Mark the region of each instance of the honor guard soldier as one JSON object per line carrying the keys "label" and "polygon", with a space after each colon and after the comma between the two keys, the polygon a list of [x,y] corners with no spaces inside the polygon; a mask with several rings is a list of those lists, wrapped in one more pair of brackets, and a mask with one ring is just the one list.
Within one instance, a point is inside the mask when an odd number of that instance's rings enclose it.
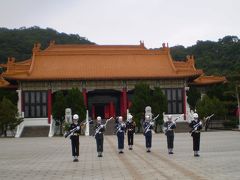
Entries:
{"label": "honor guard soldier", "polygon": [[116,132],[118,140],[118,146],[119,154],[122,153],[123,153],[124,145],[124,138],[126,125],[125,124],[123,121],[123,119],[121,115],[120,117],[119,115],[118,120],[115,127],[116,128]]}
{"label": "honor guard soldier", "polygon": [[70,131],[76,128],[76,131],[73,132],[70,137],[71,141],[72,150],[73,162],[78,162],[79,150],[79,136],[81,131],[81,127],[78,121],[79,120],[79,116],[76,114],[74,114],[73,117],[73,122],[70,126],[69,131]]}
{"label": "honor guard soldier", "polygon": [[199,120],[198,115],[199,114],[195,113],[194,112],[193,117],[194,118],[189,125],[190,129],[191,127],[192,129],[190,132],[193,139],[193,146],[194,156],[196,157],[200,156],[198,152],[200,148],[199,149],[200,145],[200,132],[202,128],[202,122]]}
{"label": "honor guard soldier", "polygon": [[128,138],[128,142],[129,150],[132,150],[134,136],[135,130],[136,125],[132,118],[134,117],[130,114],[129,113],[128,118],[126,125],[126,129]]}
{"label": "honor guard soldier", "polygon": [[165,122],[164,123],[164,132],[167,138],[167,142],[168,152],[169,154],[173,154],[174,140],[174,130],[176,127],[176,122],[172,120],[172,115],[168,115],[167,117],[167,121]]}
{"label": "honor guard soldier", "polygon": [[95,136],[97,147],[97,149],[98,157],[102,157],[103,147],[104,136],[103,134],[105,130],[105,126],[102,124],[102,120],[100,116],[98,116],[97,119],[97,124],[95,130]]}
{"label": "honor guard soldier", "polygon": [[144,128],[144,133],[146,145],[146,151],[148,152],[152,152],[150,151],[152,144],[152,131],[154,124],[154,122],[150,121],[150,116],[148,115],[145,116],[145,121],[143,126]]}

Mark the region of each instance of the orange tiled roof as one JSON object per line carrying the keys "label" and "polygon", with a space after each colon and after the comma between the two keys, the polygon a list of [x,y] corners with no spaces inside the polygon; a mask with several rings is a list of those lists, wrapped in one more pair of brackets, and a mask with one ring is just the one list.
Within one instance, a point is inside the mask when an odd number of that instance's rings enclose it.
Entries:
{"label": "orange tiled roof", "polygon": [[187,72],[190,74],[203,74],[203,71],[200,69],[196,69],[195,66],[195,61],[193,56],[187,56],[187,57],[186,61],[173,61],[173,63],[176,69],[177,73],[183,74]]}
{"label": "orange tiled roof", "polygon": [[44,50],[40,50],[40,44],[34,44],[32,59],[21,62],[16,62],[12,59],[9,59],[7,65],[7,71],[2,75],[8,79],[25,80],[70,80],[77,79],[81,80],[104,79],[141,79],[164,78],[173,78],[196,77],[200,76],[203,73],[202,70],[197,70],[194,66],[194,59],[189,59],[185,62],[176,62],[172,60],[170,53],[169,48],[164,46],[159,50],[155,50],[145,49],[143,42],[138,45],[57,45],[52,42],[48,48]]}
{"label": "orange tiled roof", "polygon": [[196,85],[208,85],[212,84],[223,83],[227,82],[226,78],[222,76],[205,76],[203,75],[199,77],[194,80],[191,84]]}
{"label": "orange tiled roof", "polygon": [[5,87],[7,87],[10,83],[3,78],[1,74],[0,75],[0,88]]}

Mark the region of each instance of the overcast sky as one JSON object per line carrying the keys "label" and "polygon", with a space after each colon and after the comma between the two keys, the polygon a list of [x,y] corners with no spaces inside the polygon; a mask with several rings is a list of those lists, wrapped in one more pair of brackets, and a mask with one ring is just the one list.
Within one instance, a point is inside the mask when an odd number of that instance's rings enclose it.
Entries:
{"label": "overcast sky", "polygon": [[140,39],[145,42],[146,47],[151,48],[156,48],[161,46],[163,42],[168,42],[170,46],[179,45],[190,46],[196,43],[197,40],[211,40],[215,41],[227,35],[235,35],[240,37],[240,0],[39,0],[0,0],[0,27],[13,28],[37,26],[43,28],[50,27],[60,32],[64,32],[70,34],[78,34],[98,44],[139,44]]}

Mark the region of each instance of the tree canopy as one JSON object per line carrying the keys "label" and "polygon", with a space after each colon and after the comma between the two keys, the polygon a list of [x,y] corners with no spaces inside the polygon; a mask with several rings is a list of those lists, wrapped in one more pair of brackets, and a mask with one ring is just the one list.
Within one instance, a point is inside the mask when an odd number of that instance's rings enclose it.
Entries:
{"label": "tree canopy", "polygon": [[195,45],[185,48],[186,47],[180,45],[178,46],[171,47],[171,54],[173,57],[173,59],[180,61],[186,59],[186,55],[194,55],[196,61],[196,65],[198,69],[203,69],[206,74],[211,75],[227,75],[231,74],[231,75],[235,74],[239,75],[240,69],[240,41],[238,37],[236,36],[229,36],[231,35],[223,37],[216,42],[207,40],[208,41],[198,41]]}
{"label": "tree canopy", "polygon": [[16,126],[20,124],[22,122],[22,118],[19,117],[17,106],[13,104],[10,100],[5,97],[3,97],[2,101],[0,103],[0,127],[2,130],[4,134],[4,136],[7,136],[7,129],[14,130]]}
{"label": "tree canopy", "polygon": [[67,107],[72,109],[72,114],[78,114],[80,119],[80,121],[81,121],[85,120],[86,116],[86,108],[84,104],[84,99],[82,94],[80,90],[76,88],[72,88],[71,90],[68,90],[66,97],[66,103]]}
{"label": "tree canopy", "polygon": [[224,118],[224,117],[226,114],[226,109],[224,105],[219,99],[215,97],[211,98],[206,95],[202,98],[202,99],[198,101],[196,106],[198,114],[199,114],[200,118],[206,117],[212,114],[215,114],[215,118],[216,117],[220,119],[220,118]]}
{"label": "tree canopy", "polygon": [[4,97],[10,100],[13,104],[17,105],[18,97],[18,95],[16,91],[14,90],[0,89],[0,101],[2,101]]}
{"label": "tree canopy", "polygon": [[72,34],[60,33],[53,29],[49,28],[43,29],[39,27],[35,26],[33,27],[27,28],[23,27],[18,29],[14,29],[0,28],[0,63],[4,63],[6,62],[8,57],[15,57],[17,61],[18,60],[25,60],[31,57],[32,53],[33,44],[37,42],[41,43],[41,48],[45,49],[49,44],[50,40],[55,40],[56,43],[61,44],[94,44],[88,40],[84,37],[82,37],[77,34]]}
{"label": "tree canopy", "polygon": [[187,101],[190,106],[191,111],[192,110],[195,110],[197,102],[201,97],[200,91],[195,87],[193,86],[191,86],[189,90],[188,92],[187,90]]}
{"label": "tree canopy", "polygon": [[55,95],[54,94],[53,109],[53,117],[56,122],[56,126],[57,124],[60,128],[60,133],[62,136],[62,127],[64,123],[65,119],[65,109],[67,108],[71,108],[72,112],[72,115],[77,114],[79,115],[80,121],[84,121],[86,117],[86,108],[84,104],[84,101],[83,96],[80,90],[76,88],[71,88],[73,89],[68,90],[65,92],[61,91],[57,91]]}
{"label": "tree canopy", "polygon": [[144,117],[145,109],[146,106],[151,106],[152,110],[152,113],[156,116],[158,113],[160,116],[156,121],[156,127],[162,123],[162,118],[163,120],[162,114],[167,111],[167,99],[165,95],[163,93],[161,89],[157,87],[152,90],[150,89],[149,85],[142,83],[138,83],[140,84],[136,84],[135,87],[134,94],[132,100],[132,106],[130,107],[130,111],[133,115],[135,120],[138,127],[139,129],[141,126],[141,119],[145,118]]}

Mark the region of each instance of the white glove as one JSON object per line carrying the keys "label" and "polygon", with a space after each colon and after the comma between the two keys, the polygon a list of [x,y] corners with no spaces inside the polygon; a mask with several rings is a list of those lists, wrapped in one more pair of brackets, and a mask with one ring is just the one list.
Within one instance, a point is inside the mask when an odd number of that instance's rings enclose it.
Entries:
{"label": "white glove", "polygon": [[202,125],[202,122],[200,120],[199,124]]}
{"label": "white glove", "polygon": [[77,130],[80,130],[80,128],[81,127],[77,126]]}
{"label": "white glove", "polygon": [[102,129],[104,126],[104,125],[100,125]]}
{"label": "white glove", "polygon": [[153,127],[154,123],[155,122],[150,122],[150,126],[151,124]]}

